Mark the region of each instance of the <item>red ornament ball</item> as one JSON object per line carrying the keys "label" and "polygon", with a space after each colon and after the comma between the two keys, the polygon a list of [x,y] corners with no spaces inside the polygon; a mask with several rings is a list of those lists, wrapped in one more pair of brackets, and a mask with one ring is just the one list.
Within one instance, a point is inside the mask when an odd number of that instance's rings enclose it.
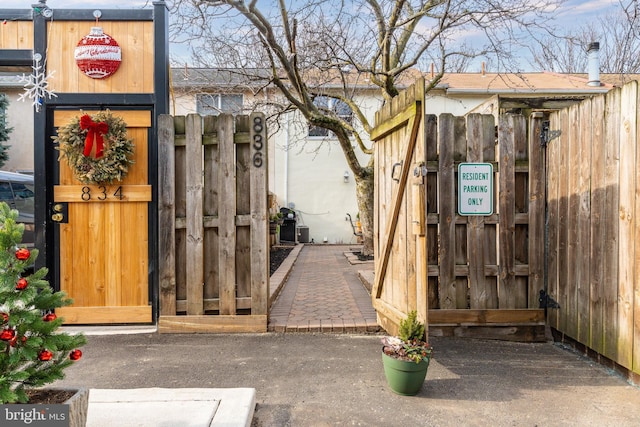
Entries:
{"label": "red ornament ball", "polygon": [[52,313],[47,313],[44,317],[43,315],[43,320],[46,322],[48,322],[56,320],[57,317],[56,314],[51,312]]}
{"label": "red ornament ball", "polygon": [[50,361],[53,357],[53,353],[50,351],[46,349],[42,349],[38,355],[38,359],[41,361]]}
{"label": "red ornament ball", "polygon": [[72,361],[76,361],[80,359],[82,356],[82,351],[78,349],[77,349],[70,351],[69,357]]}
{"label": "red ornament ball", "polygon": [[1,314],[0,312],[0,316],[2,319],[2,324],[7,323],[9,319],[9,315],[7,313],[3,312]]}
{"label": "red ornament ball", "polygon": [[16,251],[15,255],[17,259],[22,261],[26,260],[30,257],[30,253],[29,249],[25,248],[20,248]]}
{"label": "red ornament ball", "polygon": [[122,58],[122,54],[121,49],[116,41],[109,35],[104,33],[102,27],[92,27],[90,33],[82,38],[75,49],[74,56],[77,65],[82,72],[89,77],[95,79],[102,79],[110,76],[116,72],[120,65]]}
{"label": "red ornament ball", "polygon": [[10,341],[15,337],[15,333],[16,334],[14,329],[3,329],[1,333],[0,331],[0,340],[6,341]]}
{"label": "red ornament ball", "polygon": [[16,288],[18,290],[22,290],[26,289],[28,285],[28,281],[24,278],[20,278],[17,283]]}
{"label": "red ornament ball", "polygon": [[17,338],[18,338],[16,334],[9,342],[9,343],[11,347],[15,347],[17,344]]}

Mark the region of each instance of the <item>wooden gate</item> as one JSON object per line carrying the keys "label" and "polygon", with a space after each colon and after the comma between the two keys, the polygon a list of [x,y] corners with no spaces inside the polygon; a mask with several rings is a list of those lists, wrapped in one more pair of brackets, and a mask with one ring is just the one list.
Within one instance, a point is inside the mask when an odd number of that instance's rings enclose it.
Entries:
{"label": "wooden gate", "polygon": [[[133,161],[128,174],[123,180],[109,185],[85,185],[75,179],[69,166],[63,160],[59,165],[59,184],[54,186],[54,204],[67,204],[65,223],[59,224],[59,256],[60,290],[65,291],[74,301],[72,306],[57,309],[58,315],[63,316],[66,324],[117,323],[152,323],[152,308],[149,296],[148,263],[148,204],[151,200],[151,186],[148,182],[148,137],[151,124],[151,111],[113,111],[114,115],[122,118],[127,124],[127,136],[133,139],[135,147]],[[96,112],[63,110],[54,112],[54,126],[59,127],[68,123],[72,117]]]}
{"label": "wooden gate", "polygon": [[202,117],[196,113],[185,117],[159,116],[159,159],[159,209],[160,309],[159,332],[267,332],[269,269],[267,197],[267,147],[265,118],[262,114],[234,117],[226,114]]}
{"label": "wooden gate", "polygon": [[422,110],[424,103],[424,80],[420,80],[395,98],[376,114],[375,127],[370,136],[374,142],[376,166],[374,200],[374,257],[376,261],[375,282],[372,291],[373,304],[378,314],[378,323],[390,333],[396,334],[399,323],[409,311],[416,310],[421,321],[427,323],[427,303],[425,241],[424,188],[422,176],[425,152]]}
{"label": "wooden gate", "polygon": [[[416,310],[422,319],[427,319],[432,333],[523,340],[544,340],[544,310],[539,309],[539,292],[544,288],[544,152],[540,142],[541,118],[532,119],[528,137],[526,119],[518,115],[502,116],[497,129],[494,116],[473,114],[466,118],[449,115],[419,117],[425,83],[418,82],[376,114],[376,126],[371,138],[375,141],[376,178],[374,225],[376,279],[372,296],[380,324],[391,333],[395,333],[399,321],[408,311]],[[485,216],[462,216],[458,214],[457,167],[462,162],[483,162],[493,164],[495,189],[493,214]]]}

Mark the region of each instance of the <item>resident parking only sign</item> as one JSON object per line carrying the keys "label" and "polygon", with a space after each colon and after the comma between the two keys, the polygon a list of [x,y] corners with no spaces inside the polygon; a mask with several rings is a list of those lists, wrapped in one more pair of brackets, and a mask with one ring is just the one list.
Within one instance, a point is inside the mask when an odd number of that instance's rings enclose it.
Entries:
{"label": "resident parking only sign", "polygon": [[458,212],[460,216],[479,215],[491,215],[493,212],[493,166],[489,163],[461,163],[458,167]]}

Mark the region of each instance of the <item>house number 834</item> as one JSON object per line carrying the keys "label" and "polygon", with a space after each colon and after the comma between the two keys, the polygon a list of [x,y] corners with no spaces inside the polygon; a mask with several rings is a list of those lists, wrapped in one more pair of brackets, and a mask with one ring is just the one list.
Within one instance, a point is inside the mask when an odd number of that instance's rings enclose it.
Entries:
{"label": "house number 834", "polygon": [[97,191],[93,191],[92,187],[84,186],[82,189],[81,199],[84,201],[89,201],[95,199],[102,201],[112,197],[122,201],[123,197],[121,185],[114,191],[112,195],[109,195],[106,186],[98,186]]}

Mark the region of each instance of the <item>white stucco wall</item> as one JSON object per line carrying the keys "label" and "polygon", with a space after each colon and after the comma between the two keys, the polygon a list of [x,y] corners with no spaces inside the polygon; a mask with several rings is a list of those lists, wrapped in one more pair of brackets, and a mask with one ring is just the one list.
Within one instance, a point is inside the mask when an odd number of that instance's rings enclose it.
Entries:
{"label": "white stucco wall", "polygon": [[1,169],[11,171],[33,171],[34,167],[33,121],[33,107],[30,102],[25,102],[16,100],[23,90],[0,88],[0,92],[7,94],[9,101],[9,105],[7,111],[7,125],[13,129],[9,136],[9,159]]}
{"label": "white stucco wall", "polygon": [[[346,214],[350,214],[354,222],[358,213],[355,182],[339,143],[335,137],[308,137],[308,126],[299,113],[293,112],[281,120],[282,128],[270,138],[270,144],[274,148],[270,162],[270,190],[276,195],[279,207],[290,207],[298,213],[298,225],[309,226],[309,237],[316,243],[335,243],[356,244],[357,240]],[[380,101],[372,97],[363,96],[357,100],[368,118],[373,122],[373,117],[380,105]],[[356,152],[362,164],[366,164],[369,157],[356,147]],[[345,172],[349,174],[345,183]],[[368,147],[372,144],[367,140]]]}

